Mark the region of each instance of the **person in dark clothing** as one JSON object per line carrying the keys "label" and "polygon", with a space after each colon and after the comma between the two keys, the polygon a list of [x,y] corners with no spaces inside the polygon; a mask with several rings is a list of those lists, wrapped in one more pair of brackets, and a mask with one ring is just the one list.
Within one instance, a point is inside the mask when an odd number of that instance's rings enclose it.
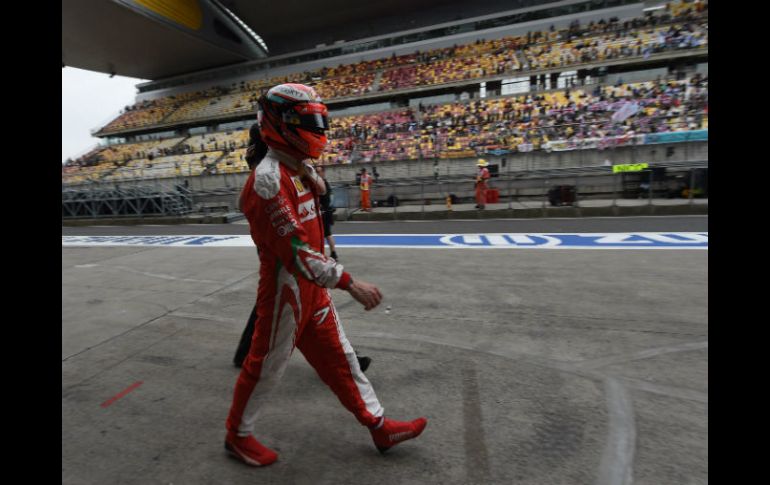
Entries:
{"label": "person in dark clothing", "polygon": [[[265,156],[268,150],[268,145],[264,143],[260,135],[259,129],[259,125],[256,123],[251,126],[249,133],[250,137],[246,152],[245,158],[250,170],[254,170]],[[257,318],[257,305],[255,304],[240,338],[233,361],[235,367],[241,367],[245,359],[249,352]],[[330,228],[326,228],[326,217],[324,214],[324,234],[328,235],[327,239],[330,243],[330,247],[332,251],[331,255],[336,261],[337,257]],[[355,351],[362,372],[365,372],[371,363],[372,359],[366,356],[361,356]],[[325,215],[330,203],[330,196],[331,190],[329,185],[324,178],[324,182],[328,188],[326,202],[321,197],[321,205]],[[322,170],[320,174],[323,179],[324,175]],[[242,206],[239,200],[239,209]]]}
{"label": "person in dark clothing", "polygon": [[[258,122],[251,126],[249,132],[250,138],[247,146],[245,158],[250,171],[254,170],[264,157],[268,150],[268,146],[263,141],[260,135]],[[236,367],[240,367],[248,354],[253,336],[257,314],[257,306],[255,304],[240,339],[233,361]],[[241,204],[239,200],[239,210]]]}
{"label": "person in dark clothing", "polygon": [[324,228],[324,235],[330,249],[330,254],[333,259],[339,260],[336,250],[335,243],[331,227],[334,223],[334,210],[331,206],[331,197],[332,189],[325,177],[325,167],[322,165],[317,165],[316,171],[326,184],[327,190],[325,194],[320,197],[321,212]]}

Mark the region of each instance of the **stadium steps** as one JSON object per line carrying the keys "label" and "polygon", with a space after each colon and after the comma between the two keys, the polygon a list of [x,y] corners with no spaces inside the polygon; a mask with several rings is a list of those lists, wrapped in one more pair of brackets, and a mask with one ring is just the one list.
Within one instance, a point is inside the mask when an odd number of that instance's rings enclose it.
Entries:
{"label": "stadium steps", "polygon": [[201,175],[204,175],[211,174],[211,169],[215,168],[221,160],[222,160],[228,155],[228,151],[222,151],[221,155],[218,157],[212,162],[207,164],[203,171],[202,170]]}
{"label": "stadium steps", "polygon": [[379,90],[380,84],[384,71],[385,70],[378,70],[376,74],[371,86],[371,92],[378,92]]}
{"label": "stadium steps", "polygon": [[182,215],[191,212],[188,206],[181,200],[177,198],[172,198],[167,200],[166,204],[168,212],[175,215]]}
{"label": "stadium steps", "polygon": [[521,49],[518,48],[515,50],[515,54],[517,59],[520,64],[521,68],[519,71],[520,72],[524,71],[525,69],[529,70],[529,64]]}
{"label": "stadium steps", "polygon": [[227,196],[239,193],[241,187],[237,186],[231,187],[224,187],[208,189],[198,189],[193,192],[195,197],[204,197],[223,196]]}
{"label": "stadium steps", "polygon": [[360,146],[362,142],[360,140],[356,140],[353,144],[353,148],[351,149],[350,156],[351,163],[356,163],[360,161],[363,157],[360,153]]}
{"label": "stadium steps", "polygon": [[173,109],[169,110],[169,112],[160,120],[153,124],[154,125],[161,125],[166,122],[175,113],[181,109],[186,105],[191,102],[195,100],[194,99],[192,100],[187,100],[180,102],[178,106]]}
{"label": "stadium steps", "polygon": [[188,136],[182,138],[179,142],[168,148],[173,152],[171,153],[173,153],[177,147],[181,146],[184,143],[191,138],[192,138],[192,135],[186,135]]}
{"label": "stadium steps", "polygon": [[[113,174],[118,170],[124,166],[125,165],[123,165],[118,166],[114,166],[101,172],[99,175],[99,181],[105,181],[107,177],[112,175]],[[129,162],[124,162],[124,164],[127,164]],[[111,162],[105,162],[108,163],[113,163]]]}

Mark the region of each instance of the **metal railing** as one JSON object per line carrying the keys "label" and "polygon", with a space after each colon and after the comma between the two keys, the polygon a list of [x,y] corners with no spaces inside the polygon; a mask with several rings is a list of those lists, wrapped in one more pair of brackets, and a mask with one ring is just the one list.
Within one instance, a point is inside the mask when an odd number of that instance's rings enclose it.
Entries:
{"label": "metal railing", "polygon": [[[498,172],[489,182],[489,187],[498,199],[487,204],[487,209],[543,209],[554,206],[591,207],[612,207],[634,205],[654,205],[695,204],[696,200],[708,195],[708,159],[651,162],[648,169],[634,173],[613,173],[611,165],[557,168],[510,169]],[[181,178],[127,183],[97,183],[62,190],[62,218],[132,217],[184,215],[195,212],[207,213],[215,206],[220,209],[235,210],[235,202],[248,174],[224,174],[214,177]],[[391,212],[395,218],[401,213],[475,210],[474,174],[464,173],[414,176],[382,179],[373,184],[371,191],[374,212]],[[360,191],[355,183],[332,183],[332,205],[337,209],[337,218],[346,220],[359,211]]]}
{"label": "metal railing", "polygon": [[192,213],[193,203],[192,191],[183,184],[157,183],[153,184],[121,186],[117,184],[96,184],[92,186],[77,188],[67,188],[62,190],[62,219],[93,218],[109,218],[163,216],[179,216]]}
{"label": "metal railing", "polygon": [[[591,204],[624,205],[633,189],[640,194],[646,186],[663,183],[637,180],[635,189],[626,188],[624,197],[623,184],[633,186],[631,175],[612,175],[609,166],[620,163],[629,164],[645,162],[654,167],[664,167],[670,171],[678,171],[681,177],[688,178],[689,169],[708,168],[708,154],[702,142],[655,145],[629,144],[622,146],[611,145],[605,149],[573,150],[549,154],[536,152],[520,154],[483,155],[489,162],[499,166],[498,176],[491,181],[491,188],[497,190],[504,208],[518,208],[532,206],[536,200],[545,208],[549,190],[558,185],[570,185],[576,188],[577,205],[586,200]],[[170,204],[148,202],[143,207],[135,202],[126,208],[103,200],[115,200],[127,195],[117,191],[143,187],[154,187],[158,193],[174,192],[178,186],[188,191],[185,208],[191,211],[200,210],[206,204],[235,210],[238,193],[248,177],[248,172],[200,176],[179,175],[167,178],[109,181],[93,181],[63,186],[63,205],[68,199],[67,193],[81,193],[78,207],[63,208],[63,217],[121,213],[111,207],[123,207],[123,213],[138,215],[151,209],[157,214],[178,214],[179,208]],[[371,198],[394,212],[433,211],[445,206],[446,196],[455,195],[454,211],[464,208],[456,205],[468,203],[473,208],[473,182],[476,172],[474,157],[454,160],[440,160],[440,170],[436,159],[427,159],[404,162],[365,164],[378,168],[383,176],[373,187]],[[359,208],[358,188],[352,183],[358,164],[327,166],[327,176],[335,191],[335,206],[343,210],[337,215],[346,219]],[[107,206],[104,210],[85,204],[84,198],[99,206]],[[98,193],[92,197],[83,195],[91,192]],[[492,203],[495,208],[501,203]],[[380,205],[375,211],[383,210]]]}
{"label": "metal railing", "polygon": [[[613,173],[612,166],[575,167],[558,169],[541,169],[506,171],[491,179],[488,184],[496,196],[496,201],[487,204],[486,209],[543,209],[556,206],[587,207],[606,207],[656,205],[692,205],[708,196],[708,160],[670,161],[648,164],[649,168],[638,172],[624,173]],[[377,181],[371,188],[370,195],[374,213],[391,212],[395,218],[400,213],[476,210],[474,177],[467,174],[397,178]],[[333,184],[332,204],[337,210],[337,218],[345,220],[360,211],[360,191],[356,183]]]}

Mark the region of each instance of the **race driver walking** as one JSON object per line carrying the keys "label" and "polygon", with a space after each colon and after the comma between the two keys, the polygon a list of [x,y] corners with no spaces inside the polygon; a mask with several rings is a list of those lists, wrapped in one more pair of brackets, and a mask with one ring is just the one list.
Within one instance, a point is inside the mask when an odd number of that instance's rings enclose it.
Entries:
{"label": "race driver walking", "polygon": [[225,448],[234,456],[252,466],[265,466],[277,461],[277,454],[253,437],[254,425],[269,393],[282,376],[294,347],[298,348],[323,380],[361,424],[368,427],[376,447],[382,452],[399,443],[419,436],[428,422],[424,417],[406,423],[388,419],[369,381],[361,370],[355,354],[345,335],[329,292],[333,288],[345,290],[368,311],[375,308],[383,298],[377,286],[350,276],[340,264],[324,255],[323,228],[318,206],[317,173],[304,159],[319,157],[326,143],[325,131],[328,127],[328,110],[312,88],[299,84],[283,84],[274,87],[259,99],[259,121],[262,138],[269,147],[266,156],[247,180],[242,199],[244,213],[248,219],[252,239],[259,249],[260,274],[256,328],[250,350],[239,375],[226,425]]}

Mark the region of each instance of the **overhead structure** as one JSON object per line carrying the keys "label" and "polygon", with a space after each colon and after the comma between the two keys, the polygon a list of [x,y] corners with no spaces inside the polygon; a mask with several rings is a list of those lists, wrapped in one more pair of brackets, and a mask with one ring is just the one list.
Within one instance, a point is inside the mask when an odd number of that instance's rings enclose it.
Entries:
{"label": "overhead structure", "polygon": [[353,0],[290,0],[270,1],[234,0],[62,0],[62,65],[153,81],[245,62],[359,40],[477,16],[555,2],[557,0],[475,0],[471,4],[464,0],[389,0],[385,2]]}
{"label": "overhead structure", "polygon": [[377,1],[345,0],[325,0],[319,3],[306,0],[289,0],[257,2],[252,0],[218,0],[262,36],[270,47],[271,56],[315,48],[321,45],[329,45],[419,28],[462,19],[542,4],[552,3],[557,0],[475,0],[471,2],[464,0],[399,0]]}
{"label": "overhead structure", "polygon": [[62,0],[62,65],[111,74],[143,79],[156,79],[204,69],[219,67],[266,57],[268,52],[266,44],[259,36],[219,2],[207,0]]}

